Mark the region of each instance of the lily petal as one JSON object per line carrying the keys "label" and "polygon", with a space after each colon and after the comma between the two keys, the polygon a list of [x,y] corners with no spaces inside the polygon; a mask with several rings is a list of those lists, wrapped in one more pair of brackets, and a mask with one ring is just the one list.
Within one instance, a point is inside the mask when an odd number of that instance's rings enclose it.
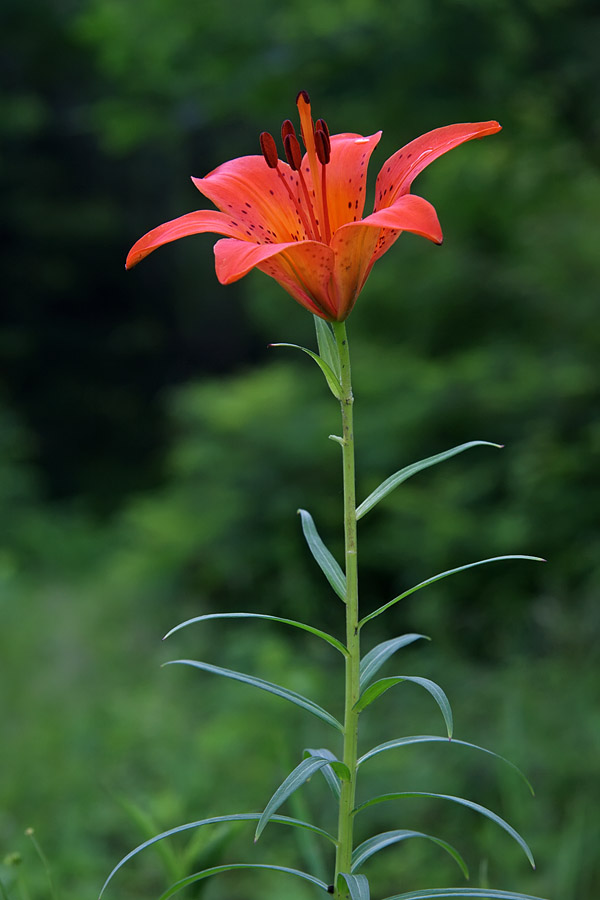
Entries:
{"label": "lily petal", "polygon": [[455,147],[470,140],[493,134],[502,129],[497,121],[486,121],[488,122],[456,124],[439,128],[417,138],[395,153],[383,166],[377,178],[376,188],[375,211],[389,206],[400,196],[408,192],[415,177],[427,166],[437,158]]}
{"label": "lily petal", "polygon": [[440,224],[434,206],[419,195],[405,194],[400,197],[390,206],[377,211],[366,217],[358,224],[409,231],[427,238],[438,244],[442,243],[443,237]]}
{"label": "lily petal", "polygon": [[[223,212],[228,214],[242,232],[241,237],[258,242],[277,243],[304,239],[306,235],[303,224],[277,171],[268,167],[263,156],[246,156],[226,162],[203,178],[192,178],[194,185]],[[296,177],[288,165],[280,162],[278,168],[282,175],[295,191]]]}
{"label": "lily petal", "polygon": [[233,237],[244,237],[244,232],[229,216],[221,212],[208,210],[192,212],[158,226],[139,239],[130,250],[126,260],[126,269],[130,269],[156,249],[165,244],[189,235],[204,233],[216,233]]}
{"label": "lily petal", "polygon": [[275,279],[302,305],[318,316],[328,319],[335,319],[337,315],[335,306],[329,294],[329,288],[334,262],[334,252],[327,246],[316,241],[292,242],[261,245],[253,244],[243,240],[225,239],[217,242],[214,249],[217,277],[222,284],[228,284],[240,279],[252,269],[257,268]]}
{"label": "lily petal", "polygon": [[327,200],[330,224],[332,233],[342,226],[361,218],[364,210],[367,170],[370,158],[381,137],[382,132],[380,131],[370,136],[364,137],[358,134],[340,134],[331,136],[331,160],[326,168]]}
{"label": "lily petal", "polygon": [[337,302],[338,317],[340,321],[347,317],[370,272],[373,265],[394,243],[403,230],[423,236],[437,243],[442,243],[442,232],[435,209],[428,201],[416,195],[408,194],[399,198],[391,207],[377,211],[359,222],[346,224],[335,233],[332,240],[332,247],[335,253],[335,266],[334,279],[339,291]]}

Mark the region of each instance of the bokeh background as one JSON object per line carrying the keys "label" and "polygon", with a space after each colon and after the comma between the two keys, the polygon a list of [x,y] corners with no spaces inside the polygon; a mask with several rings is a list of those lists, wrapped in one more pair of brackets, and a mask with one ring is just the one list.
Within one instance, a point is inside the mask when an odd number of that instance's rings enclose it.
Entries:
{"label": "bokeh background", "polygon": [[[471,867],[471,884],[514,889],[559,900],[596,900],[600,887],[600,681],[598,675],[600,557],[599,244],[600,220],[599,10],[592,0],[317,0],[276,3],[271,0],[3,0],[1,65],[2,301],[0,424],[1,598],[0,876],[4,898],[49,898],[47,878],[25,829],[32,826],[50,864],[57,897],[94,897],[116,860],[148,835],[211,814],[259,810],[306,746],[322,746],[331,735],[276,698],[161,662],[186,655],[248,671],[307,693],[339,712],[341,684],[338,660],[316,640],[267,623],[206,624],[160,643],[164,631],[186,617],[207,612],[252,609],[302,619],[340,633],[341,609],[305,548],[295,510],[308,507],[333,551],[341,552],[339,448],[327,439],[339,415],[316,367],[302,354],[266,349],[270,341],[314,342],[311,317],[259,272],[226,289],[215,281],[210,235],[174,243],[125,276],[125,251],[148,228],[203,205],[188,176],[204,174],[226,159],[257,151],[257,136],[293,114],[296,91],[305,88],[332,131],[384,132],[372,169],[417,134],[454,121],[501,120],[501,134],[457,149],[420,175],[414,190],[435,203],[446,235],[442,249],[406,234],[377,266],[352,315],[360,495],[403,465],[473,438],[503,442],[504,451],[479,448],[414,478],[367,516],[361,526],[364,610],[445,568],[504,553],[531,553],[548,558],[548,564],[510,563],[475,569],[418,593],[365,630],[365,647],[404,631],[425,632],[433,641],[407,648],[396,669],[441,680],[454,706],[457,737],[491,747],[515,761],[535,783],[535,800],[511,770],[460,747],[421,747],[381,756],[366,767],[362,795],[409,788],[461,794],[496,809],[528,838],[538,861],[536,873],[504,832],[463,809],[424,800],[378,806],[360,824],[358,837],[396,826],[430,830],[460,847]],[[208,860],[268,859],[328,872],[329,850],[271,826],[256,849],[247,828],[206,830],[141,855],[122,872],[108,895],[144,899]],[[426,841],[387,849],[365,867],[376,896],[462,881],[451,860]],[[386,695],[365,717],[364,746],[406,733],[443,733],[439,714],[427,696],[409,686]],[[231,873],[194,892],[214,899],[272,895],[304,900],[315,892],[293,881]],[[286,810],[333,826],[325,787],[315,778]]]}

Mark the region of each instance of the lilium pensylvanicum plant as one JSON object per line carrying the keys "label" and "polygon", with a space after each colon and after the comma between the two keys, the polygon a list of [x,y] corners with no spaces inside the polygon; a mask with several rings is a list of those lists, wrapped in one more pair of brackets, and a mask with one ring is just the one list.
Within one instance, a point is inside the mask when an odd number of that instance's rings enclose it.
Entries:
{"label": "lilium pensylvanicum plant", "polygon": [[[341,408],[341,434],[329,436],[341,446],[344,511],[344,566],[340,565],[323,542],[309,512],[299,509],[304,536],[316,563],[345,607],[343,640],[303,622],[254,612],[213,612],[193,618],[171,629],[167,637],[187,626],[213,620],[265,620],[304,630],[342,654],[344,662],[344,711],[341,720],[309,698],[257,677],[202,661],[183,659],[173,661],[256,687],[300,707],[334,730],[342,748],[305,749],[302,760],[278,787],[262,811],[213,817],[182,825],[146,841],[122,859],[109,876],[101,893],[124,863],[145,848],[174,834],[220,823],[255,822],[257,840],[270,821],[306,830],[335,847],[328,883],[309,872],[271,864],[233,862],[207,868],[186,877],[168,888],[161,900],[202,879],[240,868],[263,869],[304,879],[339,900],[369,900],[369,881],[360,871],[364,862],[381,849],[408,839],[427,838],[450,855],[468,878],[467,866],[457,850],[438,836],[404,829],[383,832],[355,846],[354,823],[357,816],[374,804],[414,797],[454,802],[488,818],[515,839],[533,866],[532,852],[521,836],[500,817],[471,799],[427,792],[386,793],[357,804],[357,781],[362,765],[376,755],[415,744],[445,743],[449,747],[467,747],[508,762],[491,750],[454,738],[451,706],[442,688],[426,677],[411,675],[395,675],[372,681],[379,669],[404,647],[426,636],[411,633],[389,638],[361,655],[361,634],[367,624],[410,595],[446,577],[499,560],[540,558],[516,554],[471,562],[430,577],[359,618],[358,521],[405,480],[474,447],[502,445],[473,440],[406,466],[386,479],[362,503],[357,503],[350,352],[345,322],[375,262],[390,248],[402,231],[412,231],[440,244],[443,235],[434,209],[425,199],[409,193],[414,178],[438,156],[466,141],[499,131],[496,121],[440,127],[408,144],[386,161],[377,178],[374,212],[363,218],[368,161],[381,133],[366,137],[350,133],[331,135],[323,119],[313,122],[308,94],[301,91],[297,98],[304,154],[292,122],[285,120],[281,133],[286,162],[280,160],[274,138],[266,131],[259,137],[262,154],[232,160],[193,182],[219,209],[191,213],[152,230],[135,244],[126,260],[128,269],[163,244],[193,233],[212,232],[226,236],[215,244],[216,274],[224,285],[238,280],[254,268],[265,272],[314,315],[319,353],[300,347],[317,362]],[[359,754],[359,719],[362,711],[390,689],[404,683],[424,688],[437,704],[444,721],[445,735],[402,735]],[[308,822],[276,814],[292,794],[320,770],[332,792],[338,824],[334,835]],[[539,900],[516,892],[476,887],[427,889],[393,895],[386,900],[441,900],[445,898],[485,898],[497,900]]]}
{"label": "lilium pensylvanicum plant", "polygon": [[135,243],[127,258],[127,268],[131,268],[159,246],[188,235],[209,232],[226,236],[215,244],[216,274],[222,284],[234,283],[255,268],[274,278],[289,294],[312,313],[331,322],[346,320],[375,262],[393,245],[403,230],[413,232],[439,244],[443,236],[435,209],[428,201],[409,192],[414,179],[431,161],[464,142],[500,131],[497,121],[451,125],[433,130],[400,149],[384,163],[377,178],[373,213],[363,218],[367,173],[370,156],[380,140],[381,131],[369,136],[347,133],[331,135],[323,119],[313,122],[308,94],[300,92],[297,99],[302,138],[306,151],[303,155],[292,123],[288,120],[282,125],[282,137],[287,163],[279,160],[274,139],[267,132],[261,135],[262,155],[246,156],[226,162],[203,178],[192,178],[197,189],[219,209],[194,211],[155,228]]}

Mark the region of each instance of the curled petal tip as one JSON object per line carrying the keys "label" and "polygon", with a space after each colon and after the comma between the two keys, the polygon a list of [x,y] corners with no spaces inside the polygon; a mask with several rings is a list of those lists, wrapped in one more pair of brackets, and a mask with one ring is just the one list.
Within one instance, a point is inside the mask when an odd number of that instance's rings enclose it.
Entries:
{"label": "curled petal tip", "polygon": [[482,123],[483,126],[480,132],[480,137],[488,136],[496,133],[502,130],[502,126],[495,120],[491,120],[486,123]]}

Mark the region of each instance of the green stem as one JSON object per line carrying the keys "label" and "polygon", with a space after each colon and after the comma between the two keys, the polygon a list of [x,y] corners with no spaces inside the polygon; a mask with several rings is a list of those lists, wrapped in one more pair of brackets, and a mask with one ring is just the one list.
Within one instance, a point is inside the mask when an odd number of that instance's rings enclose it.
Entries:
{"label": "green stem", "polygon": [[335,878],[335,896],[340,900],[349,897],[346,889],[337,890],[338,874],[350,873],[353,844],[353,811],[355,803],[357,764],[358,718],[355,705],[359,697],[359,675],[360,657],[359,630],[356,503],[353,416],[353,399],[349,350],[345,323],[332,323],[340,360],[342,393],[341,403],[342,429],[345,562],[347,586],[346,607],[346,645],[349,652],[346,659],[345,680],[344,742],[343,759],[350,773],[350,779],[342,781],[339,809],[338,832]]}

